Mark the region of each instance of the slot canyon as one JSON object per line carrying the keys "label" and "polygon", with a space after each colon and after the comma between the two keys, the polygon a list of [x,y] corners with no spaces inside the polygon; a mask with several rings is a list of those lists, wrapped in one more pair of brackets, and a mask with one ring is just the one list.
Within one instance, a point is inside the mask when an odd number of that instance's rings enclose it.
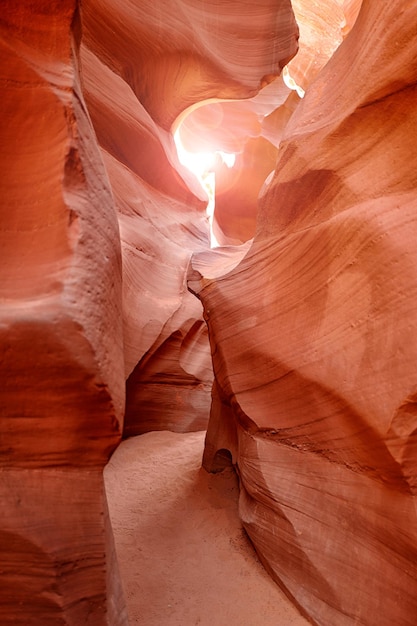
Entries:
{"label": "slot canyon", "polygon": [[415,626],[417,622],[417,252],[417,3],[412,0],[27,0],[2,0],[0,25],[1,65],[0,362],[0,626],[361,626]]}

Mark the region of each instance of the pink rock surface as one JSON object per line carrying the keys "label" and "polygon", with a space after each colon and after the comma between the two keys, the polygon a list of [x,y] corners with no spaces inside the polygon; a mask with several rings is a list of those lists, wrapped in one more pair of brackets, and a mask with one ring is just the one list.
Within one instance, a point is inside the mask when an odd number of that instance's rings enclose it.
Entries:
{"label": "pink rock surface", "polygon": [[191,109],[181,114],[180,136],[185,147],[191,152],[220,150],[236,154],[236,162],[233,168],[217,165],[216,170],[216,201],[213,230],[217,241],[220,245],[239,244],[253,237],[256,227],[259,194],[266,178],[275,168],[278,150],[286,124],[299,103],[300,97],[287,86],[292,84],[292,90],[301,87],[300,94],[316,77],[350,30],[356,18],[361,2],[330,0],[318,3],[295,0],[293,6],[301,34],[297,55],[287,65],[288,74],[285,80],[274,73],[264,77],[262,91],[254,97],[244,100],[213,101]]}
{"label": "pink rock surface", "polygon": [[[138,382],[159,382],[158,390],[144,397],[134,384],[129,385],[127,404],[130,428],[138,428],[145,403],[156,419],[146,416],[149,428],[158,428],[157,407],[175,402],[176,416],[169,422],[173,429],[203,427],[212,375],[199,302],[187,291],[186,276],[190,255],[209,246],[204,193],[178,163],[170,130],[178,114],[203,98],[248,97],[256,94],[266,75],[276,75],[297,49],[297,30],[289,0],[267,1],[260,6],[181,1],[171,3],[98,1],[49,3],[44,0],[19,3],[4,0],[0,30],[2,94],[1,160],[2,174],[0,184],[3,206],[0,218],[0,296],[1,390],[0,394],[2,470],[0,489],[5,507],[0,526],[2,555],[1,580],[1,624],[126,624],[126,620],[100,472],[122,436],[126,376],[139,371]],[[164,380],[181,384],[168,386],[164,397],[159,393]],[[249,62],[241,51],[250,51]]]}
{"label": "pink rock surface", "polygon": [[189,286],[202,297],[209,329],[217,384],[206,444],[205,465],[210,468],[219,449],[229,449],[239,469],[241,481],[240,514],[265,566],[317,625],[414,625],[417,612],[417,545],[415,497],[415,402],[416,318],[413,301],[417,284],[415,247],[417,206],[415,87],[417,72],[415,36],[416,7],[406,2],[388,9],[375,0],[366,0],[351,32],[312,84],[285,129],[275,174],[261,195],[255,240],[243,261],[223,277],[197,279],[208,259],[195,265]]}
{"label": "pink rock surface", "polygon": [[173,0],[162,4],[148,0],[123,4],[110,0],[87,0],[83,5],[86,42],[93,52],[129,84],[139,100],[157,124],[168,131],[178,115],[188,107],[209,98],[246,98],[255,95],[268,77],[279,75],[281,70],[297,51],[298,30],[289,0],[265,0],[256,6],[251,3],[221,3],[216,0]]}
{"label": "pink rock surface", "polygon": [[[212,381],[209,352],[206,347],[196,360],[206,359],[205,380],[192,377],[193,388],[179,375],[175,378],[164,370],[166,362],[157,358],[163,352],[171,363],[178,357],[176,348],[169,354],[170,346],[174,346],[176,333],[186,335],[193,324],[202,322],[201,306],[187,291],[185,280],[186,271],[192,251],[208,247],[208,231],[205,202],[192,193],[178,172],[182,173],[196,193],[203,195],[203,191],[178,162],[172,136],[157,125],[134,93],[131,86],[115,68],[116,61],[134,53],[136,47],[128,37],[124,39],[123,46],[117,47],[110,63],[104,48],[114,44],[113,40],[96,44],[102,35],[100,13],[105,7],[91,7],[86,2],[83,8],[84,37],[81,52],[83,86],[93,125],[102,151],[118,214],[123,262],[123,319],[125,376],[129,378],[126,403],[126,435],[160,427],[161,406],[169,402],[173,408],[169,421],[175,429],[186,429],[196,420],[182,409],[186,406],[201,406],[199,428],[204,428],[208,420],[209,391]],[[106,8],[118,25],[124,10],[120,2]],[[146,380],[147,362],[159,363],[152,375],[153,385],[143,386],[140,381]],[[132,6],[128,30],[143,9],[139,6]],[[149,27],[148,40],[159,35]],[[167,376],[172,384],[166,387]]]}
{"label": "pink rock surface", "polygon": [[127,380],[127,402],[124,429],[125,436],[131,436],[154,430],[167,430],[177,432],[186,432],[203,430],[207,428],[213,375],[207,329],[202,319],[189,323],[189,329],[184,323],[180,330],[173,333],[157,350],[150,352],[138,365]]}
{"label": "pink rock surface", "polygon": [[[101,471],[121,437],[124,400],[123,354],[121,315],[121,263],[119,233],[110,189],[79,85],[77,65],[77,37],[79,18],[75,2],[39,3],[3,2],[0,32],[2,93],[1,104],[2,117],[0,147],[1,170],[0,263],[0,362],[1,466],[0,487],[2,507],[0,526],[1,567],[0,578],[0,623],[24,626],[43,624],[127,624],[116,566],[111,557],[114,552]],[[111,567],[113,574],[106,577],[106,563]]]}
{"label": "pink rock surface", "polygon": [[[149,429],[169,427],[179,431],[201,429],[207,425],[213,374],[203,326],[201,304],[187,292],[186,275],[191,254],[208,248],[208,224],[205,209],[207,198],[194,177],[178,163],[170,128],[177,116],[189,106],[207,98],[246,97],[256,94],[265,75],[278,75],[283,64],[296,53],[298,32],[288,0],[264,3],[256,8],[244,3],[224,6],[218,3],[176,1],[162,6],[153,2],[123,4],[119,2],[90,0],[82,4],[83,42],[81,49],[83,87],[92,121],[102,152],[118,213],[123,258],[123,311],[125,374],[129,379],[127,387],[125,434],[137,434]],[[203,335],[185,369],[178,359],[180,337],[184,339],[183,352],[187,351],[188,334],[197,325]],[[252,205],[265,175],[264,166],[251,199]],[[240,238],[245,239],[253,232],[252,214],[249,227]],[[243,60],[242,52],[250,47],[251,61]]]}
{"label": "pink rock surface", "polygon": [[290,75],[298,86],[306,89],[321,70],[350,31],[355,22],[362,4],[362,0],[323,0],[319,3],[302,0],[293,0],[292,4],[300,32],[300,44],[297,56],[289,62],[288,67]]}
{"label": "pink rock surface", "polygon": [[[326,0],[318,4],[293,0],[301,34],[299,54],[289,63],[290,76],[307,92],[303,102],[277,75],[296,52],[298,33],[289,0],[235,3],[202,0],[142,1],[91,0],[50,3],[43,0],[18,4],[4,0],[0,30],[2,92],[0,263],[1,497],[5,504],[0,527],[2,624],[127,624],[101,472],[122,436],[162,429],[183,431],[206,427],[212,372],[201,305],[186,286],[203,300],[215,371],[211,413],[204,454],[205,468],[219,470],[232,457],[240,476],[239,513],[261,559],[274,578],[315,625],[414,626],[417,610],[415,388],[416,194],[416,8],[407,0],[389,5],[373,0],[359,0]],[[235,168],[218,167],[214,233],[224,246],[210,254],[205,194],[176,157],[171,130],[182,121],[181,134],[190,150],[214,148],[237,153]],[[197,472],[196,456],[185,461],[193,496],[212,479]],[[241,621],[241,585],[236,584],[237,613],[224,613],[228,620]],[[218,515],[203,503],[212,527]],[[167,462],[161,481],[175,468]],[[187,618],[199,619],[194,605]],[[149,437],[140,444],[144,458]],[[182,588],[191,581],[186,569]],[[217,547],[225,550],[227,533]]]}
{"label": "pink rock surface", "polygon": [[97,625],[126,626],[128,622],[108,514],[101,468],[93,469],[76,468],[72,469],[3,469],[0,482],[0,494],[2,505],[0,539],[1,572],[0,577],[0,623],[5,626],[56,626],[61,623],[75,626],[86,623]]}

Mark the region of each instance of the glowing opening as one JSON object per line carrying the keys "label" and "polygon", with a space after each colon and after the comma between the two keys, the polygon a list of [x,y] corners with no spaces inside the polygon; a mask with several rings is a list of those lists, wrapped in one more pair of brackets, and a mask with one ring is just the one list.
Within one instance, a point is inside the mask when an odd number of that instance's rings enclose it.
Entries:
{"label": "glowing opening", "polygon": [[181,164],[194,174],[207,194],[208,198],[208,203],[206,209],[209,222],[210,234],[210,243],[211,249],[220,245],[216,239],[213,230],[213,226],[215,202],[215,173],[216,167],[219,163],[223,163],[230,168],[234,166],[237,156],[233,153],[228,153],[218,150],[211,152],[188,152],[184,147],[181,140],[180,131],[180,127],[178,127],[174,134],[174,140],[179,160]]}
{"label": "glowing opening", "polygon": [[178,128],[174,134],[174,139],[179,160],[184,166],[188,169],[200,180],[205,173],[215,171],[216,165],[219,161],[224,163],[229,168],[233,167],[237,156],[233,153],[227,153],[220,150],[216,150],[212,152],[190,152],[185,149],[181,141],[180,128]]}
{"label": "glowing opening", "polygon": [[294,90],[295,90],[300,98],[303,98],[305,94],[305,90],[297,84],[293,78],[291,76],[288,69],[288,66],[285,66],[282,72],[283,80],[285,84],[289,89]]}

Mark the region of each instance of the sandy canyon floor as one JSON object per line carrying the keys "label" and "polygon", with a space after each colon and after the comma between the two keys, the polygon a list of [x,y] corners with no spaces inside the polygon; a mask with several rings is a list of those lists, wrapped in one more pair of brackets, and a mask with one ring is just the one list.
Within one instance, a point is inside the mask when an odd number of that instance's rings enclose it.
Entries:
{"label": "sandy canyon floor", "polygon": [[171,432],[153,432],[126,440],[118,449],[105,470],[105,480],[120,569],[131,626],[307,626],[306,621],[264,570],[240,523],[237,510],[238,496],[238,479],[231,468],[215,475],[208,474],[200,467],[205,433],[176,434]]}

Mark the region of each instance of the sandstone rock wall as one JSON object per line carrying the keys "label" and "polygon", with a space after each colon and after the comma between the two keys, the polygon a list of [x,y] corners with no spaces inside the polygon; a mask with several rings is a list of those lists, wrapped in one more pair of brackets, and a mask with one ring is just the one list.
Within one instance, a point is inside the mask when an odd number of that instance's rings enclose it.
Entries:
{"label": "sandstone rock wall", "polygon": [[[83,36],[81,50],[83,89],[91,118],[104,159],[118,213],[123,259],[123,312],[125,373],[128,378],[127,390],[125,434],[130,435],[153,429],[196,430],[207,426],[213,376],[206,327],[202,322],[202,306],[187,290],[186,275],[191,253],[208,249],[209,233],[205,208],[207,199],[197,180],[178,163],[170,126],[186,108],[209,98],[244,98],[257,93],[265,76],[277,76],[285,62],[296,53],[298,32],[289,1],[265,2],[257,8],[248,3],[228,4],[179,0],[167,3],[133,2],[128,5],[112,0],[87,0],[82,5]],[[181,355],[187,353],[186,366]]]}
{"label": "sandstone rock wall", "polygon": [[200,293],[210,331],[216,383],[216,389],[206,443],[205,467],[211,467],[219,450],[229,449],[238,468],[241,482],[240,512],[244,523],[265,566],[316,625],[414,625],[417,612],[417,577],[415,485],[416,382],[415,375],[417,318],[414,303],[417,286],[415,241],[417,194],[415,134],[417,130],[415,111],[417,70],[415,28],[417,10],[413,3],[403,2],[386,6],[375,0],[365,0],[354,27],[325,68],[318,73],[285,129],[274,176],[262,192],[254,241],[244,260],[225,276],[210,277],[209,261],[195,260],[189,286]]}
{"label": "sandstone rock wall", "polygon": [[[206,425],[212,373],[200,303],[187,290],[186,273],[191,253],[209,247],[204,195],[194,179],[178,164],[170,131],[172,123],[185,108],[205,98],[247,97],[256,94],[266,75],[276,74],[296,50],[297,30],[288,0],[262,3],[261,8],[194,1],[125,3],[101,1],[25,2],[4,1],[0,28],[2,96],[1,177],[2,212],[0,219],[2,262],[0,266],[1,401],[1,495],[4,508],[1,524],[1,624],[126,624],[126,619],[103,488],[102,468],[122,437],[126,379],[129,375],[126,429],[127,435],[150,428],[195,429]],[[158,407],[168,407],[166,422],[161,422]]]}
{"label": "sandstone rock wall", "polygon": [[[200,304],[187,288],[186,273],[193,254],[188,287],[201,298],[210,336],[215,378],[204,460],[205,468],[217,470],[230,454],[241,478],[240,516],[265,566],[313,623],[325,626],[415,625],[416,605],[416,386],[415,382],[416,202],[416,9],[406,0],[390,5],[373,0],[360,1],[293,2],[301,31],[300,53],[290,64],[290,75],[307,93],[303,101],[276,76],[296,52],[298,32],[288,0],[234,3],[182,0],[163,2],[84,0],[80,14],[75,0],[22,2],[3,1],[0,30],[2,95],[0,240],[1,446],[1,624],[126,624],[126,619],[103,488],[102,469],[121,437],[151,429],[193,430],[205,427],[212,376]],[[216,229],[222,244],[254,241],[209,253],[204,192],[177,161],[170,126],[191,106],[182,134],[193,149],[194,137],[209,122],[209,133],[197,141],[238,153],[236,169],[219,171]],[[127,387],[126,420],[123,425],[126,377]]]}
{"label": "sandstone rock wall", "polygon": [[0,233],[1,241],[0,358],[1,470],[0,488],[2,507],[0,531],[1,561],[1,595],[0,622],[5,625],[60,624],[79,625],[88,619],[91,624],[125,624],[126,620],[107,516],[102,469],[121,437],[124,402],[123,354],[121,315],[121,259],[118,226],[107,176],[86,109],[78,79],[79,15],[75,1],[38,3],[3,2],[0,37],[2,93],[1,156],[1,198]]}

